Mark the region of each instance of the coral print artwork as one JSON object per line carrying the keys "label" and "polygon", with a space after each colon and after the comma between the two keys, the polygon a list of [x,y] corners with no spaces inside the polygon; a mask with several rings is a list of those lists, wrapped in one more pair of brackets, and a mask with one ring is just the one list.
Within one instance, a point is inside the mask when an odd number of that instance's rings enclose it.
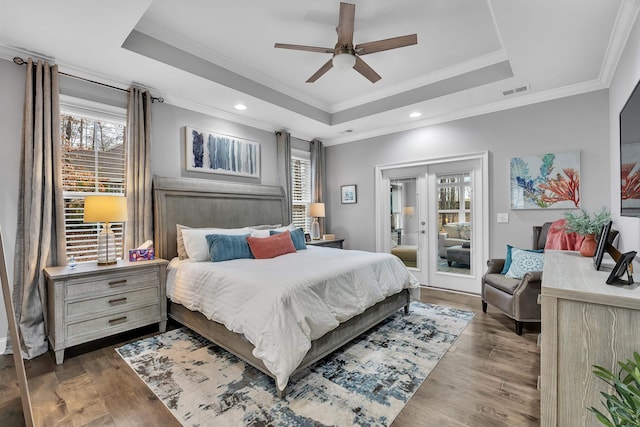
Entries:
{"label": "coral print artwork", "polygon": [[511,209],[567,209],[580,207],[580,151],[552,153],[526,157],[516,157],[511,159],[510,168],[511,194]]}

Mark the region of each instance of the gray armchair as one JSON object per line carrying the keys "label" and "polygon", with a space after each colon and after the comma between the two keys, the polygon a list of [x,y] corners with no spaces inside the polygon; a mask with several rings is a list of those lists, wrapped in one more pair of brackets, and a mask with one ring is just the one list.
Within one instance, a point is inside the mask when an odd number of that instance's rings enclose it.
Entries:
{"label": "gray armchair", "polygon": [[[540,305],[536,302],[541,289],[541,281],[542,275],[541,271],[526,273],[522,279],[516,279],[507,277],[500,273],[504,267],[505,259],[491,259],[487,261],[488,268],[482,279],[482,310],[486,314],[488,303],[515,320],[516,333],[521,336],[524,322],[541,322],[541,317]],[[533,226],[533,249],[544,249],[549,228],[552,223],[548,222],[540,226]]]}
{"label": "gray armchair", "polygon": [[[522,335],[524,322],[541,322],[541,308],[537,301],[538,295],[541,291],[542,272],[538,271],[526,273],[522,279],[516,279],[507,277],[501,273],[505,263],[505,259],[489,259],[487,263],[488,268],[483,276],[481,293],[482,299],[482,309],[485,314],[489,304],[515,320],[515,327],[517,335]],[[548,232],[552,222],[547,222],[541,226],[533,226],[533,249],[544,249]],[[615,244],[619,232],[612,229],[607,237],[609,243]]]}

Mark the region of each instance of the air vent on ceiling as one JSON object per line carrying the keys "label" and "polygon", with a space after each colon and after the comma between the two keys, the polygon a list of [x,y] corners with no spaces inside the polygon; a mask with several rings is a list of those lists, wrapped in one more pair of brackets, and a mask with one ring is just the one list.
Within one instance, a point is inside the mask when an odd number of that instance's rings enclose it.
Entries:
{"label": "air vent on ceiling", "polygon": [[525,85],[519,87],[507,90],[506,90],[502,92],[503,96],[508,96],[523,92],[529,90],[529,85]]}

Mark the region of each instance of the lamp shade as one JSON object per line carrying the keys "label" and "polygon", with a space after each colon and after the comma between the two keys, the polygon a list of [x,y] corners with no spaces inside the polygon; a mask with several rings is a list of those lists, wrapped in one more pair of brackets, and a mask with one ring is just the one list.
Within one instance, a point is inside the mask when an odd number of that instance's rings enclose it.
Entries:
{"label": "lamp shade", "polygon": [[125,196],[97,195],[85,196],[84,213],[84,222],[120,222],[127,221],[127,205]]}
{"label": "lamp shade", "polygon": [[309,216],[312,217],[318,218],[319,217],[325,217],[325,204],[323,203],[310,203],[309,208]]}

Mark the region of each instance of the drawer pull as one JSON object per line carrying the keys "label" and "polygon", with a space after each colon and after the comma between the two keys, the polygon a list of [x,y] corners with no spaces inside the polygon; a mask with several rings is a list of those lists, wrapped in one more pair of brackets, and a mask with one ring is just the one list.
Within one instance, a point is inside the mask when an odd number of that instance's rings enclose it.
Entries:
{"label": "drawer pull", "polygon": [[109,305],[113,306],[118,305],[124,304],[127,302],[127,298],[126,297],[122,297],[124,298],[120,298],[111,300],[108,301]]}
{"label": "drawer pull", "polygon": [[122,279],[124,280],[121,280],[109,282],[109,287],[121,287],[126,285],[127,280],[126,279]]}
{"label": "drawer pull", "polygon": [[116,325],[124,323],[128,322],[127,321],[127,317],[125,316],[123,316],[118,318],[112,319],[110,319],[109,322],[110,325]]}

